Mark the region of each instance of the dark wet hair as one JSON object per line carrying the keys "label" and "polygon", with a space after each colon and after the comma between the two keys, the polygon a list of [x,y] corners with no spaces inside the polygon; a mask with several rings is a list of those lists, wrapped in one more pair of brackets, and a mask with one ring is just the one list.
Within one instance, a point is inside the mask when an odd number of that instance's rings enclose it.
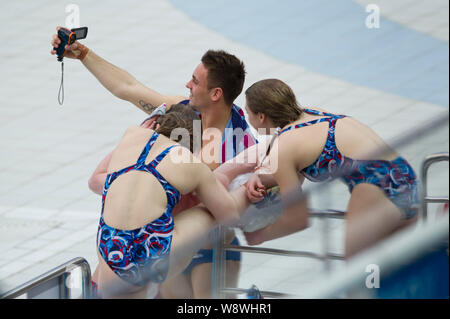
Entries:
{"label": "dark wet hair", "polygon": [[208,71],[207,79],[208,83],[208,89],[211,89],[219,87],[222,89],[224,98],[226,104],[231,106],[236,98],[237,98],[243,89],[246,73],[244,64],[237,57],[222,50],[216,51],[212,50],[208,50],[202,57],[201,61]]}

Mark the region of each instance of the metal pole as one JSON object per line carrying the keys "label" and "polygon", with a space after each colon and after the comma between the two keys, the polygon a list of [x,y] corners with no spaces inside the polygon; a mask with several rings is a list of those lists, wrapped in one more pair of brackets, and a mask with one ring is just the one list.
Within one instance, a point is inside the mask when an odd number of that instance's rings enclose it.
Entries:
{"label": "metal pole", "polygon": [[[322,230],[322,251],[323,255],[324,267],[325,272],[329,273],[331,269],[331,263],[329,257],[329,220],[326,216],[322,215],[319,219],[321,224]],[[329,183],[328,182],[322,191],[323,196],[321,197],[320,208],[321,210],[326,212],[328,208],[330,203],[330,193],[331,195]]]}
{"label": "metal pole", "polygon": [[329,256],[329,219],[325,217],[324,217],[322,218],[321,218],[323,230],[323,239],[322,237],[323,242],[323,246],[324,264],[324,270],[329,273],[331,270],[331,262]]}
{"label": "metal pole", "polygon": [[226,251],[238,251],[248,253],[258,253],[263,254],[276,255],[290,257],[302,257],[311,258],[319,260],[323,260],[327,258],[335,260],[344,260],[344,257],[339,255],[329,253],[326,257],[322,254],[312,253],[314,252],[284,250],[278,249],[258,247],[242,246],[237,246],[225,245],[224,247]]}
{"label": "metal pole", "polygon": [[[298,298],[299,296],[294,295],[271,291],[267,291],[261,290],[260,292],[264,297],[275,298]],[[233,288],[227,287],[223,289],[226,293],[238,295],[236,294],[242,294],[246,293],[248,289],[238,288]]]}
{"label": "metal pole", "polygon": [[48,281],[56,278],[63,277],[66,273],[70,273],[74,269],[80,266],[82,271],[83,285],[83,298],[90,298],[91,282],[91,273],[89,263],[83,258],[79,257],[71,260],[29,281],[11,290],[0,296],[0,299],[13,299],[18,297],[26,293],[30,290]]}
{"label": "metal pole", "polygon": [[305,298],[320,299],[338,298],[344,292],[360,287],[365,281],[368,275],[364,270],[369,264],[377,264],[382,271],[384,276],[388,276],[398,270],[426,255],[430,248],[440,245],[444,242],[448,242],[449,234],[449,223],[441,220],[435,222],[431,221],[410,231],[404,230],[384,240],[353,257],[345,267],[338,271],[333,273],[327,280],[319,279],[302,287],[307,295],[302,296]]}
{"label": "metal pole", "polygon": [[427,156],[423,162],[421,171],[422,189],[421,214],[424,221],[426,221],[428,216],[427,203],[444,203],[449,201],[448,196],[447,198],[441,197],[429,197],[427,193],[427,188],[428,170],[432,164],[442,161],[449,161],[449,152],[441,152],[443,153],[438,153]]}
{"label": "metal pole", "polygon": [[224,299],[225,295],[223,290],[225,287],[225,275],[226,271],[225,254],[225,250],[224,245],[226,229],[224,226],[220,226],[213,231],[213,253],[212,276],[212,291],[211,291],[213,299]]}

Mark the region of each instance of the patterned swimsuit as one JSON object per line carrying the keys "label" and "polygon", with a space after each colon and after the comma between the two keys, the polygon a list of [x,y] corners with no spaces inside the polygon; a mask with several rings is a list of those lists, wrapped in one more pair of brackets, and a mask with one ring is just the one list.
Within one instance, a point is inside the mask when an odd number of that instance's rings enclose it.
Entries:
{"label": "patterned swimsuit", "polygon": [[378,160],[356,160],[342,155],[337,148],[335,141],[335,129],[337,120],[346,117],[345,115],[336,115],[308,109],[303,110],[308,114],[323,116],[325,117],[286,128],[280,134],[290,130],[312,125],[323,122],[329,121],[328,137],[324,149],[315,162],[302,170],[302,174],[309,180],[315,182],[329,181],[336,178],[341,178],[349,188],[350,194],[356,185],[363,183],[367,183],[375,185],[381,188],[389,199],[403,211],[406,219],[414,217],[417,213],[419,202],[418,187],[415,174],[412,168],[405,159],[399,157],[392,161]]}
{"label": "patterned swimsuit", "polygon": [[[150,164],[146,165],[145,161],[149,152],[160,134],[155,132],[147,143],[136,164],[107,175],[102,196],[102,208],[97,237],[97,244],[100,254],[108,265],[120,278],[133,285],[142,286],[146,285],[149,281],[159,283],[167,277],[169,262],[169,256],[174,226],[173,218],[171,212],[180,199],[181,193],[168,183],[155,168],[175,145],[169,147],[157,156]],[[166,192],[167,200],[167,207],[162,216],[142,227],[134,230],[121,230],[108,226],[103,219],[103,214],[106,195],[111,184],[121,175],[132,170],[145,171],[155,176]]]}
{"label": "patterned swimsuit", "polygon": [[[233,105],[230,119],[229,120],[222,136],[221,153],[220,159],[222,164],[231,159],[246,149],[259,142],[254,137],[247,122],[246,122],[244,113],[240,107]],[[189,275],[194,267],[200,264],[213,262],[213,251],[210,249],[200,249],[193,258],[191,262],[183,272],[184,275]],[[226,260],[241,261],[241,252],[237,251],[226,251]],[[236,236],[230,244],[239,246],[241,244]],[[188,105],[190,100],[186,100],[179,102],[182,104]],[[201,117],[200,111],[196,113]]]}

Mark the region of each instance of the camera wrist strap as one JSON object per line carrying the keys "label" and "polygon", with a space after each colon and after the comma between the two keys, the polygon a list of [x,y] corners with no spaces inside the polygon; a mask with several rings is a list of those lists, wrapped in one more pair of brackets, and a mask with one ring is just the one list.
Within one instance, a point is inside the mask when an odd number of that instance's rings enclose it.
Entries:
{"label": "camera wrist strap", "polygon": [[64,74],[64,62],[61,62],[61,81],[59,90],[58,95],[58,101],[60,105],[63,105],[64,99],[64,86],[63,82]]}

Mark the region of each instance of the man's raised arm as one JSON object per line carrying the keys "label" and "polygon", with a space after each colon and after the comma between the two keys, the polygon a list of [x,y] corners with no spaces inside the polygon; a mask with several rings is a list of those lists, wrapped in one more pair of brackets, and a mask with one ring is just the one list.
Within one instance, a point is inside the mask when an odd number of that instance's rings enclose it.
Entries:
{"label": "man's raised arm", "polygon": [[[77,41],[70,46],[66,46],[66,51],[65,58],[80,59],[85,67],[96,77],[103,86],[115,96],[123,100],[129,101],[147,113],[150,114],[155,108],[164,103],[169,107],[173,104],[175,104],[187,98],[180,96],[165,96],[145,86],[126,71],[110,63],[99,56],[82,44]],[[51,43],[53,47],[57,48],[61,41],[55,33]],[[52,50],[50,54],[56,54],[56,50]]]}

